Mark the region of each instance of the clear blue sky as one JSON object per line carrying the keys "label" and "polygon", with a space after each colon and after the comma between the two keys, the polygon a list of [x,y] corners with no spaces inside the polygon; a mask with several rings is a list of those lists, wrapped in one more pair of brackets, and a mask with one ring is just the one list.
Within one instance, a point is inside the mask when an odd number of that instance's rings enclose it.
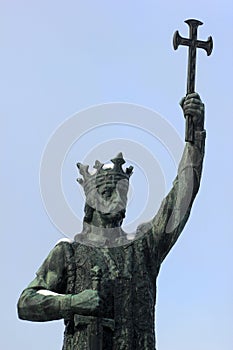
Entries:
{"label": "clear blue sky", "polygon": [[[233,116],[232,112],[233,48],[233,6],[231,0],[190,2],[184,1],[88,1],[54,1],[2,0],[0,4],[1,118],[2,131],[1,144],[1,191],[2,195],[1,246],[1,329],[0,348],[6,350],[29,350],[33,341],[33,350],[50,349],[61,349],[63,321],[42,324],[19,321],[16,314],[16,303],[20,293],[32,279],[36,271],[50,250],[63,235],[53,224],[46,213],[41,199],[39,183],[40,163],[44,148],[55,129],[71,115],[96,104],[111,102],[126,102],[141,105],[157,111],[171,123],[182,139],[184,134],[184,122],[178,102],[185,93],[187,49],[182,47],[177,52],[172,49],[172,35],[177,28],[183,36],[188,36],[188,27],[183,21],[189,18],[197,18],[205,23],[199,30],[199,37],[204,40],[211,34],[214,40],[214,50],[210,58],[202,51],[198,55],[197,89],[206,105],[207,146],[202,184],[189,221],[180,239],[164,263],[158,279],[158,289],[156,327],[158,350],[231,350],[233,341],[232,331],[233,319],[232,250],[233,246],[232,203],[232,142]],[[77,144],[68,156],[63,175],[74,182],[76,175],[72,160],[80,161],[81,145]],[[104,131],[102,141],[96,130],[91,138],[97,142],[104,142]],[[64,178],[64,187],[68,201],[70,190]],[[130,140],[136,139],[135,130],[128,130]],[[117,138],[113,130],[107,130],[108,138]],[[77,206],[77,215],[82,216],[82,208]],[[72,196],[70,204],[75,211],[75,203]],[[172,181],[167,173],[167,181]]]}

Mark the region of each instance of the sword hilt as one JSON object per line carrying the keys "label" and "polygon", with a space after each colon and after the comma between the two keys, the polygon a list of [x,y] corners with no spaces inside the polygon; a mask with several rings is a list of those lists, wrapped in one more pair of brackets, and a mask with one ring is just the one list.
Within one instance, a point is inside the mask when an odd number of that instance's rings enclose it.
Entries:
{"label": "sword hilt", "polygon": [[100,267],[96,265],[96,266],[93,267],[90,271],[91,271],[92,285],[92,289],[97,291],[100,292],[100,283],[102,275],[102,272]]}
{"label": "sword hilt", "polygon": [[[100,325],[100,321],[99,317],[95,317],[93,322],[88,326],[88,330],[89,336],[88,335],[89,350],[102,350],[103,344],[103,331],[101,323]],[[102,272],[100,267],[96,265],[90,270],[92,281],[92,289],[96,291],[100,292],[100,283],[102,275]]]}

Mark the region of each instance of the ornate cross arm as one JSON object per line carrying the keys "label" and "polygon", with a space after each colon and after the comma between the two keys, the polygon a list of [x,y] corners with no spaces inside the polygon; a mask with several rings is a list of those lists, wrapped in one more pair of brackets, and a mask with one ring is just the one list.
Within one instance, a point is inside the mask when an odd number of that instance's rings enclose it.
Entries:
{"label": "ornate cross arm", "polygon": [[[208,57],[211,53],[213,48],[213,41],[211,36],[205,41],[197,40],[197,32],[198,26],[203,24],[200,20],[190,19],[185,21],[189,26],[190,34],[189,38],[182,38],[177,30],[174,34],[173,41],[173,45],[175,50],[181,45],[189,47],[188,62],[187,86],[187,94],[195,92],[195,85],[196,63],[196,54],[197,48],[201,48],[206,50]],[[194,138],[194,130],[191,116],[187,114],[186,119],[186,124],[185,141],[193,142]]]}

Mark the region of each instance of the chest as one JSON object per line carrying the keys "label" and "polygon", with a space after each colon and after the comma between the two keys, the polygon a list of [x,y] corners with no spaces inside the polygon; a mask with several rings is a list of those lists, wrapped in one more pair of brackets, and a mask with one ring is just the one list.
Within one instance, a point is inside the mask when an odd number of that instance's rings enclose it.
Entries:
{"label": "chest", "polygon": [[100,248],[77,244],[74,248],[75,288],[76,293],[83,291],[85,289],[91,289],[95,286],[93,284],[95,279],[91,273],[92,269],[98,268],[101,272],[99,278],[99,284],[102,290],[116,284],[120,280],[129,281],[129,283],[137,281],[137,285],[147,281],[152,276],[151,267],[151,263],[147,247],[141,242],[136,242],[134,244],[109,248]]}

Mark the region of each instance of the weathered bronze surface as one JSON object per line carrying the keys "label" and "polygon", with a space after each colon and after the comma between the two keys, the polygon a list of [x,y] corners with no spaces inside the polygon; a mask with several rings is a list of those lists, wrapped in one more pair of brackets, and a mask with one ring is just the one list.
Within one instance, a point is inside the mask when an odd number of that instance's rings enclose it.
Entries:
{"label": "weathered bronze surface", "polygon": [[97,160],[95,164],[96,174],[90,174],[87,166],[77,163],[82,179],[78,179],[84,190],[86,198],[85,211],[83,222],[83,231],[75,237],[74,241],[64,240],[57,243],[39,269],[35,278],[22,293],[18,302],[18,314],[21,319],[33,321],[45,321],[65,319],[65,330],[63,350],[155,350],[155,327],[154,323],[156,296],[156,282],[161,264],[179,237],[189,217],[192,205],[200,185],[204,152],[205,135],[204,124],[204,106],[197,93],[187,94],[180,104],[185,115],[191,115],[195,134],[192,142],[186,142],[183,154],[172,189],[163,201],[157,214],[148,222],[141,225],[137,228],[134,240],[129,240],[122,228],[122,223],[125,216],[129,179],[132,173],[132,166],[123,171],[124,158],[120,152],[112,161],[113,167],[106,167]]}

